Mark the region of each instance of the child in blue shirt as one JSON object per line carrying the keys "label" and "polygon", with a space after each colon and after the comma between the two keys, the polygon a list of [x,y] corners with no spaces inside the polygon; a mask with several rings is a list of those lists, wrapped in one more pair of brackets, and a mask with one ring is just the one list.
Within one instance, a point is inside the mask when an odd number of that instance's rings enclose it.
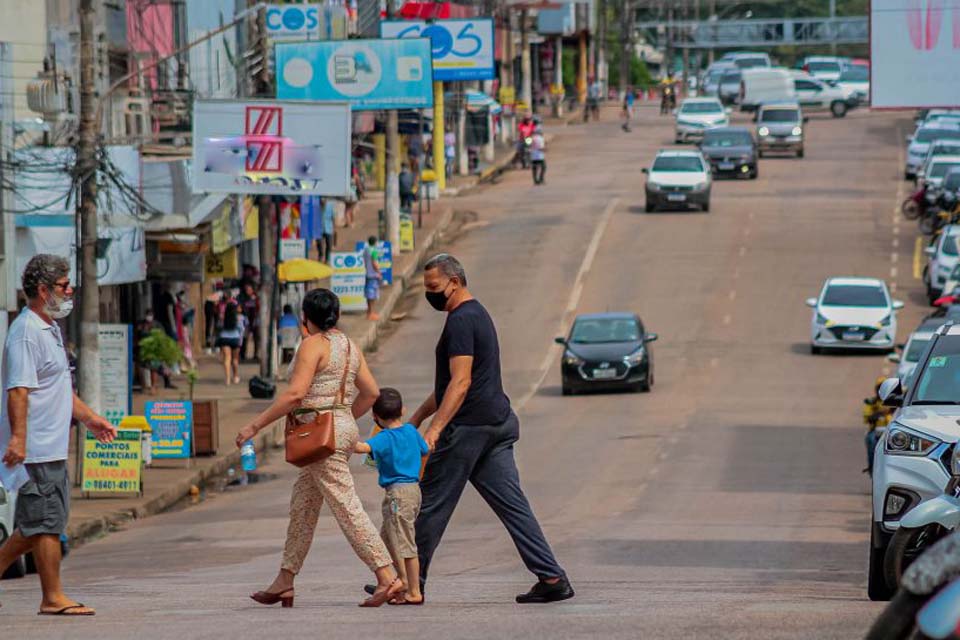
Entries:
{"label": "child in blue shirt", "polygon": [[393,559],[397,571],[407,588],[406,594],[395,599],[391,604],[421,605],[424,601],[420,588],[418,552],[415,541],[415,521],[419,513],[421,501],[419,482],[422,457],[429,453],[428,445],[413,425],[402,421],[403,409],[402,397],[395,388],[382,388],[373,408],[373,420],[382,430],[365,443],[357,442],[354,452],[371,454],[377,464],[379,485],[386,490],[382,507],[383,522],[381,535]]}

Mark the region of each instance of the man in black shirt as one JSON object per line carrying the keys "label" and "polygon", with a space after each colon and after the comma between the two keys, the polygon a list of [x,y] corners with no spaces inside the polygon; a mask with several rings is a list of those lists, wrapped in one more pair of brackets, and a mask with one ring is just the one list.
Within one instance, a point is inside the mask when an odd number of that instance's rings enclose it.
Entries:
{"label": "man in black shirt", "polygon": [[452,255],[440,254],[425,264],[424,279],[427,301],[437,310],[449,313],[436,349],[435,391],[417,410],[410,420],[418,428],[429,417],[434,417],[423,435],[432,450],[421,481],[422,507],[416,522],[416,537],[421,569],[421,585],[425,583],[431,560],[468,480],[504,523],[528,569],[537,576],[538,581],[528,593],[516,596],[519,603],[542,603],[563,600],[574,596],[574,592],[556,559],[522,490],[512,448],[519,437],[519,423],[502,388],[499,345],[495,326],[488,312],[468,291],[463,267]]}

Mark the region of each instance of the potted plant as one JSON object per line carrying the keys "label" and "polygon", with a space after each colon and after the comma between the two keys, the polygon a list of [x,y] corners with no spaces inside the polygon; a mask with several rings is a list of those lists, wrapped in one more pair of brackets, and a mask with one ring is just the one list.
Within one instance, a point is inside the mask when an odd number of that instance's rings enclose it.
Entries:
{"label": "potted plant", "polygon": [[183,357],[182,351],[175,341],[171,338],[161,329],[152,329],[148,335],[139,342],[139,354],[141,365],[151,372],[151,388],[156,389],[160,367],[174,367]]}

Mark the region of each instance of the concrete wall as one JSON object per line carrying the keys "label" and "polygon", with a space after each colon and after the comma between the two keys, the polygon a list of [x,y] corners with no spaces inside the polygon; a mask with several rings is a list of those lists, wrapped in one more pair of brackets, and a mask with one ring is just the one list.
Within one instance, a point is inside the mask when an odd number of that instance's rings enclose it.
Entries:
{"label": "concrete wall", "polygon": [[42,68],[47,38],[46,6],[44,2],[33,0],[0,0],[0,41],[11,43],[13,60],[12,71],[13,78],[2,77],[2,91],[12,91],[14,95],[15,118],[19,119],[35,116],[27,107],[26,94],[26,85]]}

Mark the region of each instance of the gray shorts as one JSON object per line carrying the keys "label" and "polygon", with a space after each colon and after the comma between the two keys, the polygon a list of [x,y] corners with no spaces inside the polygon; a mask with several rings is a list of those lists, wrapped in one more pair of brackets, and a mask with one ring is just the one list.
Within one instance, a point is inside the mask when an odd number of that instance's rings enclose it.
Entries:
{"label": "gray shorts", "polygon": [[69,510],[70,488],[66,460],[40,463],[29,463],[24,465],[31,479],[21,487],[18,492],[15,513],[16,527],[24,537],[39,535],[61,535],[66,529]]}

